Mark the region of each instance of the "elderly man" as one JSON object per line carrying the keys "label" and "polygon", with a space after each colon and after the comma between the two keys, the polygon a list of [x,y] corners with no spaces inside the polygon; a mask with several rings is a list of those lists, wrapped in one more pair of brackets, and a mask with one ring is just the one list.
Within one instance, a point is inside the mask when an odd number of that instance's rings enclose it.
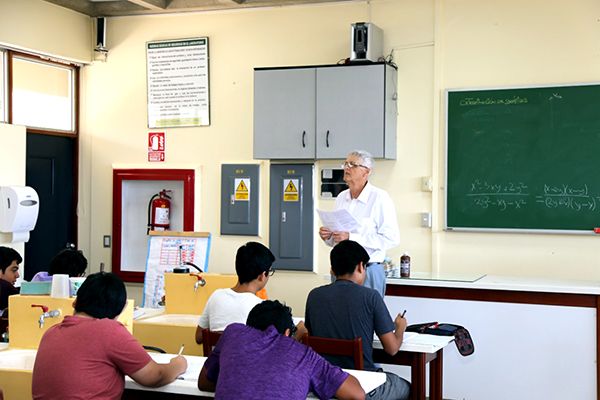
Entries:
{"label": "elderly man", "polygon": [[356,229],[351,232],[332,231],[326,227],[321,227],[318,234],[328,245],[333,246],[342,241],[348,239],[358,242],[368,253],[371,261],[368,265],[367,276],[364,286],[374,289],[383,297],[385,293],[385,284],[386,280],[383,262],[387,250],[399,245],[399,232],[394,204],[387,192],[370,184],[368,179],[373,169],[373,159],[370,153],[363,151],[352,151],[347,157],[343,165],[344,169],[344,181],[348,184],[349,188],[339,194],[336,200],[336,209],[346,209],[359,223]]}

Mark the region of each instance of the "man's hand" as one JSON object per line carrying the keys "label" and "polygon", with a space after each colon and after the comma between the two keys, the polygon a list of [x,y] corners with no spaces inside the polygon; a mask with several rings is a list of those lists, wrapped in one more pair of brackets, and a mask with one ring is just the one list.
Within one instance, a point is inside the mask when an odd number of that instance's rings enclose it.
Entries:
{"label": "man's hand", "polygon": [[396,332],[401,331],[403,334],[407,326],[407,320],[400,314],[398,314],[394,321],[396,329]]}
{"label": "man's hand", "polygon": [[349,238],[349,232],[333,232],[332,236],[333,238],[334,243],[336,243],[336,244],[344,240],[348,240]]}
{"label": "man's hand", "polygon": [[300,321],[296,326],[297,329],[295,334],[294,337],[297,341],[301,341],[303,335],[307,334],[308,332],[307,328],[305,326],[304,321]]}
{"label": "man's hand", "polygon": [[333,232],[327,228],[323,227],[320,227],[319,231],[319,235],[323,241],[328,240],[331,238]]}

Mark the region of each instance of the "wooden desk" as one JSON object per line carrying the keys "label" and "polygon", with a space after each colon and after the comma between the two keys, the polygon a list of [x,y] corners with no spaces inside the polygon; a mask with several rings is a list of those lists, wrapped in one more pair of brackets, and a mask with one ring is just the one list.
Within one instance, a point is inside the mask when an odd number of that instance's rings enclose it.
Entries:
{"label": "wooden desk", "polygon": [[430,383],[429,398],[432,400],[442,400],[443,396],[443,351],[446,346],[453,341],[453,337],[411,334],[413,335],[405,337],[400,350],[392,357],[384,351],[381,343],[377,339],[373,343],[373,358],[374,362],[379,363],[411,366],[411,399],[416,400],[426,400],[426,367],[429,362]]}

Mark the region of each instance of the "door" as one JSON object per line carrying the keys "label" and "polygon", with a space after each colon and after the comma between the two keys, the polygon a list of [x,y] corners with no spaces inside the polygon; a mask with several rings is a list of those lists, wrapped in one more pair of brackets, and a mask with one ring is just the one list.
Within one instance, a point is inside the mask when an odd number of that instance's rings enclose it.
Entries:
{"label": "door", "polygon": [[253,150],[254,158],[261,159],[315,159],[315,68],[290,68],[280,69],[255,70],[254,75],[254,146]]}
{"label": "door", "polygon": [[25,257],[26,261],[25,280],[29,281],[38,271],[47,271],[50,260],[59,251],[65,247],[66,243],[76,243],[77,236],[75,207],[77,203],[77,173],[75,161],[76,139],[70,137],[56,136],[28,133],[27,138],[26,173],[26,185],[32,187],[37,191],[40,200],[39,215],[35,228],[30,234],[30,239],[25,245]]}

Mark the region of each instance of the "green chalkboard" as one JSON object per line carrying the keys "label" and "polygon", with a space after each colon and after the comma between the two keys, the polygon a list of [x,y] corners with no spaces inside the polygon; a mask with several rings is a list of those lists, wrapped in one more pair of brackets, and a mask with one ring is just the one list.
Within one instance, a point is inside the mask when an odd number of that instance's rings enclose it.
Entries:
{"label": "green chalkboard", "polygon": [[586,85],[508,89],[447,91],[447,160],[446,225],[448,229],[457,228],[592,231],[594,227],[600,227],[600,85]]}

